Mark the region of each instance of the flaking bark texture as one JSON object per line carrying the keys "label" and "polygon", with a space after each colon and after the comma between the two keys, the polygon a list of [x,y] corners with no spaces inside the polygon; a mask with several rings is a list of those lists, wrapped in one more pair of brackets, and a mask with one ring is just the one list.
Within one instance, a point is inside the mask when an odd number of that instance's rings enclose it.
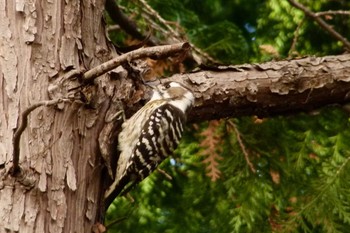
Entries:
{"label": "flaking bark texture", "polygon": [[350,54],[344,55],[320,57],[309,57],[286,61],[279,61],[260,64],[249,64],[208,69],[185,74],[177,74],[163,81],[172,80],[182,82],[189,86],[195,91],[196,101],[196,105],[191,112],[189,119],[191,121],[199,121],[229,117],[234,117],[248,115],[256,115],[262,117],[284,114],[292,114],[302,111],[309,111],[328,104],[343,104],[348,102],[350,97]]}
{"label": "flaking bark texture", "polygon": [[[104,125],[106,112],[113,101],[105,100],[108,95],[118,97],[129,95],[126,90],[114,95],[114,85],[106,85],[107,76],[100,77],[94,85],[70,91],[68,90],[81,84],[77,77],[68,78],[63,75],[74,69],[90,69],[115,56],[106,39],[102,17],[104,1],[45,1],[20,1],[0,1],[0,149],[0,232],[50,232],[54,233],[67,232],[91,232],[93,225],[102,220],[103,205],[101,201],[102,189],[101,176],[104,163],[98,149],[98,135]],[[21,137],[20,146],[20,174],[14,177],[9,173],[13,159],[12,136],[19,123],[18,118],[25,109],[40,101],[67,97],[78,99],[69,103],[62,103],[57,106],[39,107],[30,114],[28,125]],[[117,86],[132,85],[120,79]],[[87,103],[82,103],[85,98]]]}

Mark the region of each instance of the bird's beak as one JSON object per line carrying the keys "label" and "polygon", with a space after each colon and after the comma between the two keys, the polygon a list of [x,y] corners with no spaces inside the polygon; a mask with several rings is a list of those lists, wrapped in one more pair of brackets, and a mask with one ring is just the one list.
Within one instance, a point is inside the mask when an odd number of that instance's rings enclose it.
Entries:
{"label": "bird's beak", "polygon": [[152,81],[144,83],[144,84],[152,89],[156,89],[157,88],[157,84],[158,85],[161,83],[159,79],[154,80],[156,81]]}
{"label": "bird's beak", "polygon": [[155,96],[159,96],[160,94],[160,93],[157,87],[160,82],[158,81],[154,81],[145,83],[144,82],[145,86],[146,86],[151,89],[149,91],[151,97],[150,98],[151,101]]}

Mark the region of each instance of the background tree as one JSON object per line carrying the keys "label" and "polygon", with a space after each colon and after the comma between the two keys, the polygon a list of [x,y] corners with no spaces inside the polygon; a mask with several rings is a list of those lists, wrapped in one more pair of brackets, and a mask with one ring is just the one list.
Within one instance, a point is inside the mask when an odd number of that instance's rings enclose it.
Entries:
{"label": "background tree", "polygon": [[[121,122],[117,116],[122,108],[128,118],[150,97],[142,80],[153,80],[157,76],[177,74],[168,78],[185,82],[195,90],[197,104],[190,116],[190,128],[174,157],[163,163],[162,168],[167,173],[155,173],[131,192],[132,201],[122,197],[115,200],[108,211],[107,222],[109,230],[116,232],[140,231],[145,232],[261,232],[282,231],[344,232],[349,226],[348,191],[348,115],[340,108],[333,107],[288,117],[262,118],[270,115],[310,109],[331,103],[344,103],[348,98],[349,56],[297,59],[290,62],[277,61],[263,64],[222,67],[202,66],[202,70],[181,75],[200,64],[258,62],[290,56],[340,54],[347,48],[348,12],[349,3],[342,1],[333,2],[321,1],[309,6],[309,12],[293,1],[259,1],[226,3],[222,1],[123,1],[117,2],[106,0],[107,19],[112,25],[112,18],[125,33],[110,26],[110,37],[117,47],[107,40],[103,21],[104,3],[97,1],[72,1],[44,2],[23,0],[0,2],[1,30],[0,57],[0,104],[3,112],[0,116],[0,170],[1,174],[0,199],[0,229],[5,232],[104,232],[105,210],[109,203],[103,200],[103,194],[111,180],[110,172],[116,161],[115,141]],[[173,44],[168,46],[133,50],[145,45]],[[234,119],[204,121],[209,119],[250,115]],[[187,57],[188,44],[178,43],[189,40],[192,50]],[[267,89],[266,79],[274,84]],[[323,10],[338,10],[322,14]],[[325,22],[336,26],[330,29]]]}

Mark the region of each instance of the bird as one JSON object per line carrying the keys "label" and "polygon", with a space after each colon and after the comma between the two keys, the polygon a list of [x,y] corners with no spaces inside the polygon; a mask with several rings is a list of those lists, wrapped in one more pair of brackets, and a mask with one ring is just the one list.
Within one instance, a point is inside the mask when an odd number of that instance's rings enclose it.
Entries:
{"label": "bird", "polygon": [[105,199],[118,196],[150,175],[164,159],[171,155],[178,145],[182,136],[186,122],[188,113],[193,106],[195,101],[194,93],[182,84],[174,81],[158,84],[153,90],[151,99],[139,110],[122,124],[122,129],[118,137],[118,149],[120,153],[118,160],[115,178],[104,194]]}

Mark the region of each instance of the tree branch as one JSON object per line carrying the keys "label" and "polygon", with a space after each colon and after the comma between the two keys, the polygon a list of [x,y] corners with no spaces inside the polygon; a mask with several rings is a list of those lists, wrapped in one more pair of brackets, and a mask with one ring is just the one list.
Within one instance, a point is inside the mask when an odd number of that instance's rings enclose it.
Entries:
{"label": "tree branch", "polygon": [[161,174],[167,178],[168,180],[172,180],[173,179],[171,175],[170,175],[165,171],[159,168],[155,169]]}
{"label": "tree branch", "polygon": [[254,166],[250,160],[249,155],[246,149],[242,139],[241,140],[241,135],[237,127],[232,121],[228,120],[228,124],[232,127],[236,135],[236,138],[239,145],[241,149],[247,163],[250,169],[253,173],[256,173],[256,170]]}
{"label": "tree branch", "polygon": [[[166,39],[165,42],[167,44],[172,43],[172,41],[183,41],[184,33],[180,33],[178,29],[182,27],[178,26],[176,30],[171,27],[169,22],[167,21],[155,10],[144,0],[137,0],[141,6],[140,10],[144,12],[143,17],[149,24],[150,27],[154,29],[154,31],[161,32]],[[207,63],[206,61],[213,63],[219,64],[220,62],[211,57],[211,56],[194,45],[194,44],[190,43],[192,50],[192,56],[194,61],[198,64],[202,64]]]}
{"label": "tree branch", "polygon": [[304,18],[302,21],[300,21],[295,31],[294,30],[294,35],[291,47],[290,48],[288,54],[290,58],[291,54],[292,56],[293,54],[296,50],[295,50],[299,35],[299,31],[304,22]]}
{"label": "tree branch", "polygon": [[317,16],[317,17],[327,15],[350,15],[350,11],[346,11],[340,10],[336,11],[330,10],[328,11],[318,12],[314,14]]}
{"label": "tree branch", "polygon": [[289,3],[293,6],[303,11],[305,14],[306,15],[311,18],[316,22],[324,29],[332,35],[333,37],[342,42],[347,50],[350,50],[350,42],[335,30],[322,19],[315,13],[311,11],[303,5],[298,2],[294,0],[288,0]]}
{"label": "tree branch", "polygon": [[190,49],[190,45],[186,42],[180,43],[169,45],[161,46],[157,46],[145,48],[141,48],[121,55],[98,66],[93,68],[82,75],[83,82],[87,83],[92,81],[96,78],[103,74],[108,72],[114,69],[125,62],[143,58],[147,57],[158,58],[163,57],[172,56],[179,53],[185,53]]}
{"label": "tree branch", "polygon": [[[106,0],[105,5],[107,11],[109,15],[114,22],[119,25],[121,29],[122,29],[128,34],[132,36],[132,37],[141,41],[145,40],[148,37],[139,32],[137,27],[135,23],[131,20],[121,11],[119,7],[116,3],[115,0]],[[147,44],[152,46],[156,45],[156,43],[152,38],[147,40]]]}
{"label": "tree branch", "polygon": [[43,101],[36,103],[32,105],[22,112],[20,117],[18,121],[18,126],[13,136],[13,165],[10,171],[11,175],[16,176],[20,171],[19,161],[20,151],[20,139],[23,132],[26,128],[28,123],[28,115],[34,110],[39,107],[44,105],[47,106],[55,105],[62,102],[67,101],[69,101],[66,99],[57,99],[55,100]]}
{"label": "tree branch", "polygon": [[338,103],[341,104],[347,103],[350,99],[350,54],[344,55],[320,57],[321,58],[310,57],[287,61],[270,62],[261,64],[250,64],[225,67],[209,70],[200,70],[195,72],[184,74],[176,74],[161,81],[175,81],[183,83],[193,90],[196,98],[195,106],[191,111],[188,119],[192,122],[198,122],[206,120],[251,115],[255,115],[262,117],[285,114],[294,114],[301,111],[310,111],[325,105]]}

